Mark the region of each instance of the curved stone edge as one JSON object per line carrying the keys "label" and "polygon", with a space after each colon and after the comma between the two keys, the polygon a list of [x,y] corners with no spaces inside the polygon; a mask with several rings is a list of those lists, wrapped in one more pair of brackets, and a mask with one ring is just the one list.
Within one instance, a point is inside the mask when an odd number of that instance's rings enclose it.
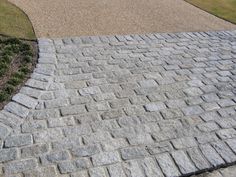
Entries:
{"label": "curved stone edge", "polygon": [[[145,40],[145,42],[156,40],[170,40],[170,42],[172,38],[201,38],[205,39],[209,37],[226,37],[224,36],[235,37],[236,35],[236,31],[221,31],[217,32],[210,32],[176,33],[164,33],[140,35],[111,36],[93,36],[73,38],[55,39],[54,40],[48,39],[38,39],[39,47],[39,58],[38,63],[32,74],[30,79],[26,82],[25,86],[21,88],[20,92],[13,97],[11,102],[7,104],[4,108],[0,113],[0,137],[1,149],[5,148],[4,147],[4,143],[5,139],[13,133],[19,131],[18,128],[30,114],[31,110],[38,109],[42,106],[42,102],[40,102],[40,96],[46,91],[50,88],[50,84],[53,84],[54,80],[54,72],[57,68],[51,69],[53,68],[48,69],[43,66],[54,65],[56,64],[56,50],[54,45],[63,45],[72,43],[76,43],[80,45],[93,45],[99,43],[108,43],[114,45],[118,42],[132,42],[133,37],[141,37],[140,41]],[[198,174],[210,170],[214,170],[223,167],[229,166],[235,164],[235,162],[229,164],[218,164],[214,167],[206,168],[201,171],[197,171],[194,169],[187,174],[178,176],[189,176],[193,174]],[[184,157],[185,155],[180,152],[173,156],[179,157]],[[31,144],[33,142],[32,137],[30,137]],[[181,158],[180,159],[181,164]]]}
{"label": "curved stone edge", "polygon": [[38,39],[38,43],[40,50],[38,62],[30,77],[24,85],[17,94],[13,96],[12,100],[6,105],[4,107],[0,112],[0,149],[4,149],[4,142],[6,138],[12,134],[12,132],[18,131],[19,128],[32,110],[37,109],[42,104],[40,101],[40,96],[46,91],[50,84],[53,80],[53,76],[55,68],[49,70],[45,66],[50,64],[54,61],[56,61],[55,48],[52,40],[48,39]]}

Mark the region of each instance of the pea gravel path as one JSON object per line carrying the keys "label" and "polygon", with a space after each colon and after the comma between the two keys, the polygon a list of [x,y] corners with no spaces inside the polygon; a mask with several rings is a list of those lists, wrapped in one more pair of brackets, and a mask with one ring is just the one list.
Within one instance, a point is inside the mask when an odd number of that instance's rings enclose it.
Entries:
{"label": "pea gravel path", "polygon": [[33,24],[37,37],[57,37],[80,36],[102,35],[121,34],[137,34],[159,32],[170,32],[199,31],[236,29],[236,26],[207,13],[187,3],[183,0],[8,0],[14,3],[26,12]]}
{"label": "pea gravel path", "polygon": [[236,160],[236,64],[236,31],[223,31],[219,32],[175,33],[136,35],[80,37],[57,39],[39,39],[39,58],[37,66],[31,77],[20,91],[0,113],[0,172],[7,177],[19,176],[30,177],[34,176],[49,177],[59,176],[65,177],[168,177],[189,176],[200,172],[234,164]]}

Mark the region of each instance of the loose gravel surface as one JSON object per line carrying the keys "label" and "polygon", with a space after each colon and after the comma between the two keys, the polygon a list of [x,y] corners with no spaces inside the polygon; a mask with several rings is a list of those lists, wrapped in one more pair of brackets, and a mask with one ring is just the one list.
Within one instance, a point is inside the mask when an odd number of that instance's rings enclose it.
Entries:
{"label": "loose gravel surface", "polygon": [[58,176],[83,177],[167,177],[189,176],[207,170],[211,170],[236,163],[236,52],[236,31],[223,31],[221,32],[174,33],[136,35],[79,37],[58,39],[39,39],[39,61],[31,77],[20,91],[0,113],[0,172],[0,176],[30,176],[54,177]]}
{"label": "loose gravel surface", "polygon": [[126,34],[137,34],[157,32],[172,32],[195,31],[217,30],[236,29],[235,25],[215,17],[181,0],[101,0],[22,0],[10,0],[25,11],[29,16],[33,24],[37,37],[60,37],[94,35]]}

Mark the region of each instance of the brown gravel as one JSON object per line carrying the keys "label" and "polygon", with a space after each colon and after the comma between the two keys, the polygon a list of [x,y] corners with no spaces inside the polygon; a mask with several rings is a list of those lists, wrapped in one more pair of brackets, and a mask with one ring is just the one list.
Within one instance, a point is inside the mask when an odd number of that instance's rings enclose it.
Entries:
{"label": "brown gravel", "polygon": [[23,9],[29,16],[35,29],[37,37],[60,37],[73,36],[96,35],[121,34],[159,32],[171,32],[194,31],[217,30],[236,29],[236,26],[207,13],[181,0],[9,0]]}

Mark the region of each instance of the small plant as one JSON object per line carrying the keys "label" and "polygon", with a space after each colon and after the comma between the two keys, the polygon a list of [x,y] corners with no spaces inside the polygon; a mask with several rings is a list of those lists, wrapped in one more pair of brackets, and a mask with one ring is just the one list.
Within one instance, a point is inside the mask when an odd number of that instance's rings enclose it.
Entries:
{"label": "small plant", "polygon": [[[30,71],[29,67],[31,62],[32,62],[33,53],[30,45],[21,41],[18,39],[14,38],[10,38],[4,39],[0,38],[0,80],[2,76],[6,76],[9,78],[6,82],[5,84],[0,91],[0,102],[7,101],[5,100],[9,99],[11,94],[13,94],[16,89],[16,88],[25,78]],[[9,72],[12,67],[13,62],[17,63],[17,70],[13,72],[14,73]]]}

